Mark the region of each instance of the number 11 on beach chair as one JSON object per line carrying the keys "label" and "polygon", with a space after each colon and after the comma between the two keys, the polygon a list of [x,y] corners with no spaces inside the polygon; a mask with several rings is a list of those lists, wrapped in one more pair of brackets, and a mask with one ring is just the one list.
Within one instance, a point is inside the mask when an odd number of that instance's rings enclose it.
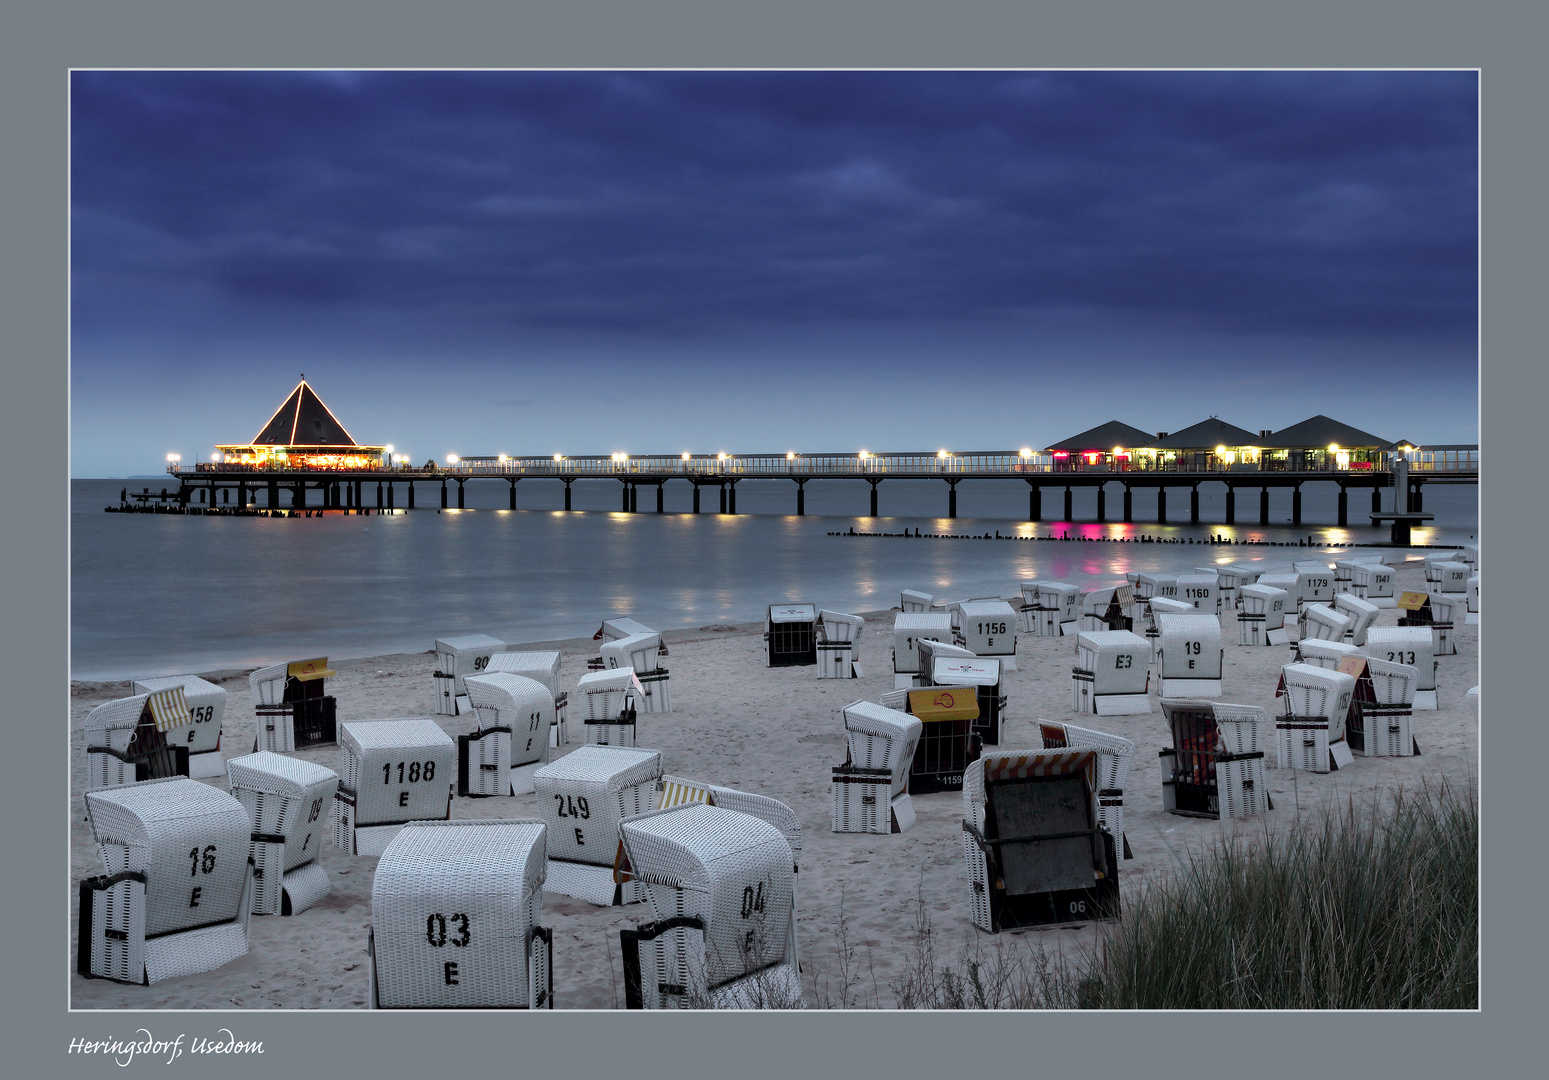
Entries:
{"label": "number 11 on beach chair", "polygon": [[534,679],[506,672],[465,677],[468,700],[477,719],[476,731],[458,736],[457,794],[462,797],[514,796],[532,791],[532,774],[549,760],[554,713],[553,698],[547,687]]}

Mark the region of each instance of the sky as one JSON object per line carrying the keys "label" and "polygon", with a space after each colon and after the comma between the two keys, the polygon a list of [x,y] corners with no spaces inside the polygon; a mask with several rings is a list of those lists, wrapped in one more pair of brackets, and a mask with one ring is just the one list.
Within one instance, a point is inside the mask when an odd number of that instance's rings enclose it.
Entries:
{"label": "sky", "polygon": [[1388,439],[1477,443],[1477,76],[1466,72],[76,72],[71,89],[71,475],[83,478],[157,473],[173,451],[186,463],[256,434],[302,373],[359,442],[392,444],[418,462],[451,454],[737,453],[1039,448],[1108,420],[1172,432],[1213,415],[1250,430],[1283,428],[1320,412]]}

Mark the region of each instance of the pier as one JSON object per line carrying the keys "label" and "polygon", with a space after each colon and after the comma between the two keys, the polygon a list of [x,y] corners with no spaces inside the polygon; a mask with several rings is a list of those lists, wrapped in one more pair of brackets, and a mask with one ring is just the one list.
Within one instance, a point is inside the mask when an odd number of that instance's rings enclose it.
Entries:
{"label": "pier", "polygon": [[851,480],[869,485],[869,516],[879,516],[882,484],[888,480],[930,480],[943,482],[945,518],[957,517],[957,485],[971,481],[1023,482],[1028,489],[1028,521],[1071,521],[1074,490],[1096,488],[1096,521],[1133,521],[1133,491],[1157,490],[1157,523],[1200,523],[1200,487],[1222,484],[1226,495],[1225,524],[1252,523],[1255,494],[1258,525],[1269,525],[1269,489],[1292,489],[1292,524],[1301,524],[1301,488],[1311,482],[1338,484],[1338,526],[1349,525],[1349,494],[1369,493],[1370,511],[1421,514],[1425,484],[1478,484],[1478,455],[1476,450],[1431,461],[1403,461],[1403,510],[1382,492],[1394,486],[1396,455],[1365,468],[1275,468],[1276,463],[1185,468],[1140,460],[1115,469],[1026,451],[707,455],[479,457],[417,467],[401,463],[351,467],[250,465],[224,462],[174,463],[166,471],[179,482],[174,500],[181,506],[358,511],[381,509],[465,508],[468,483],[507,483],[509,509],[518,509],[517,485],[523,480],[563,483],[565,509],[571,509],[571,487],[579,481],[618,483],[621,513],[663,512],[665,484],[679,482],[692,485],[692,513],[736,514],[736,485],[749,480],[780,480],[793,484],[793,513],[805,514],[805,485],[812,480]]}

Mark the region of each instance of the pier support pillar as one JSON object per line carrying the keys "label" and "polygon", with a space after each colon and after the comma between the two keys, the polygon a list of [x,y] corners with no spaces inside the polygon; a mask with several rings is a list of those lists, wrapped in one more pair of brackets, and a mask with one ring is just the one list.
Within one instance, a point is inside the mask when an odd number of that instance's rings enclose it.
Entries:
{"label": "pier support pillar", "polygon": [[516,482],[514,479],[508,479],[509,487],[509,492],[508,509],[515,511],[516,507],[515,486]]}
{"label": "pier support pillar", "polygon": [[271,479],[267,485],[267,509],[274,510],[279,508],[279,492],[278,481]]}
{"label": "pier support pillar", "polygon": [[804,486],[807,480],[799,479],[795,481],[797,485],[797,491],[796,512],[797,516],[804,516]]}
{"label": "pier support pillar", "polygon": [[877,490],[879,481],[872,480],[867,482],[870,484],[870,516],[874,518],[878,516],[878,494]]}
{"label": "pier support pillar", "polygon": [[465,508],[465,500],[464,481],[460,479],[457,482],[457,508],[461,510]]}
{"label": "pier support pillar", "polygon": [[696,514],[700,513],[700,485],[697,483],[693,483],[692,513]]}
{"label": "pier support pillar", "polygon": [[[656,486],[656,513],[660,514],[664,512],[664,496],[663,492],[664,484],[658,483]],[[513,494],[514,492],[514,483],[513,485]]]}
{"label": "pier support pillar", "polygon": [[723,515],[727,513],[727,489],[724,481],[719,484],[719,513]]}
{"label": "pier support pillar", "polygon": [[387,484],[387,506],[389,510],[395,508],[395,485],[391,480]]}
{"label": "pier support pillar", "polygon": [[1381,513],[1381,489],[1374,486],[1371,493],[1371,513]]}
{"label": "pier support pillar", "polygon": [[1292,524],[1300,524],[1302,520],[1302,496],[1300,483],[1293,488],[1292,509]]}
{"label": "pier support pillar", "polygon": [[1068,485],[1064,491],[1064,495],[1063,520],[1067,522],[1073,520],[1072,490]]}
{"label": "pier support pillar", "polygon": [[247,502],[247,490],[245,481],[239,480],[237,487],[238,493],[238,501],[239,507],[245,507]]}
{"label": "pier support pillar", "polygon": [[1041,486],[1029,482],[1029,513],[1028,520],[1034,522],[1041,520]]}
{"label": "pier support pillar", "polygon": [[621,481],[621,512],[627,513],[629,510],[629,483]]}
{"label": "pier support pillar", "polygon": [[407,507],[411,509],[415,508],[415,502],[414,483],[411,479],[407,486]]}
{"label": "pier support pillar", "polygon": [[629,513],[638,513],[638,485],[631,483],[629,486]]}
{"label": "pier support pillar", "polygon": [[1099,484],[1097,488],[1097,506],[1096,521],[1101,522],[1106,522],[1106,484]]}
{"label": "pier support pillar", "polygon": [[1259,524],[1266,527],[1269,523],[1269,497],[1267,487],[1261,488],[1259,506]]}
{"label": "pier support pillar", "polygon": [[564,509],[569,512],[572,509],[571,496],[571,481],[567,480],[564,483]]}
{"label": "pier support pillar", "polygon": [[1348,492],[1345,486],[1341,484],[1338,495],[1338,517],[1337,524],[1342,527],[1348,526]]}
{"label": "pier support pillar", "polygon": [[1226,498],[1225,522],[1230,525],[1235,524],[1235,487],[1228,486]]}
{"label": "pier support pillar", "polygon": [[306,505],[306,494],[305,481],[292,485],[291,492],[291,505],[293,509],[304,509]]}
{"label": "pier support pillar", "polygon": [[1411,507],[1412,512],[1418,513],[1423,512],[1423,484],[1415,483],[1412,488]]}
{"label": "pier support pillar", "polygon": [[446,479],[441,479],[440,506],[444,509],[448,507],[448,492]]}
{"label": "pier support pillar", "polygon": [[958,481],[954,480],[948,480],[949,490],[949,496],[948,515],[949,519],[955,519],[957,515],[956,485]]}
{"label": "pier support pillar", "polygon": [[1198,485],[1191,486],[1190,501],[1190,522],[1196,525],[1200,519]]}
{"label": "pier support pillar", "polygon": [[728,505],[729,513],[734,515],[737,513],[736,506],[736,499],[735,486],[737,481],[733,480],[728,483]]}
{"label": "pier support pillar", "polygon": [[1167,524],[1166,487],[1158,487],[1158,515],[1157,519],[1159,523]]}
{"label": "pier support pillar", "polygon": [[1124,486],[1122,508],[1122,518],[1123,522],[1128,523],[1132,522],[1133,515],[1132,508],[1132,488],[1127,484]]}

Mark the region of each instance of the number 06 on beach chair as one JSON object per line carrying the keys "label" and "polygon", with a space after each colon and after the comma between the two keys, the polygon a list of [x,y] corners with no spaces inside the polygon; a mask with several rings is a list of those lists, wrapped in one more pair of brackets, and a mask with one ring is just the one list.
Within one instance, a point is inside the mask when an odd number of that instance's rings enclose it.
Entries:
{"label": "number 06 on beach chair", "polygon": [[227,767],[232,793],[248,812],[252,826],[250,856],[254,865],[254,915],[297,915],[328,895],[330,888],[327,872],[315,861],[330,829],[327,811],[336,798],[339,778],[331,769],[303,760],[266,751],[230,760]]}
{"label": "number 06 on beach chair", "polygon": [[964,779],[963,841],[969,881],[971,921],[990,934],[1017,928],[1112,919],[1119,916],[1118,862],[1114,837],[1097,822],[1097,751],[1067,750],[992,751],[971,764]]}

